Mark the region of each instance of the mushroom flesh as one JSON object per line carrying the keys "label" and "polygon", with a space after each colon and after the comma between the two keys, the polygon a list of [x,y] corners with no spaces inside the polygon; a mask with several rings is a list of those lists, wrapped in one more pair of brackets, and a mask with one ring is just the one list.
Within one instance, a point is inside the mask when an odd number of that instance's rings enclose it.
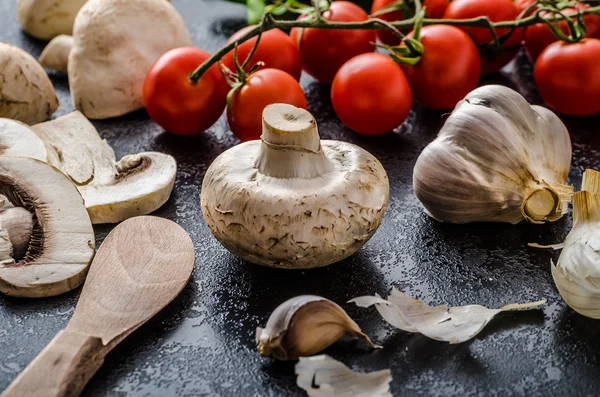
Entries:
{"label": "mushroom flesh", "polygon": [[[169,2],[164,0],[88,0],[78,13],[74,23],[72,44],[63,37],[57,37],[61,42],[51,42],[44,52],[43,60],[47,66],[57,65],[64,70],[67,64],[70,89],[74,106],[90,119],[101,119],[120,116],[143,107],[142,92],[144,78],[153,63],[164,53],[174,48],[180,47],[193,46],[191,37],[181,16]],[[64,59],[68,53],[68,64]]]}
{"label": "mushroom flesh", "polygon": [[11,296],[30,297],[40,297],[53,296],[69,291],[82,283],[94,254],[95,240],[92,226],[81,196],[71,181],[60,171],[44,162],[35,159],[22,157],[0,156],[0,193],[5,196],[0,213],[0,292]]}
{"label": "mushroom flesh", "polygon": [[240,144],[224,152],[214,161],[206,172],[201,191],[201,207],[205,220],[214,236],[229,250],[247,261],[266,266],[286,268],[308,268],[324,266],[341,260],[351,255],[370,239],[379,226],[387,207],[389,196],[389,183],[385,170],[376,158],[361,148],[346,142],[324,140],[320,141],[315,119],[308,111],[284,104],[275,104],[265,107],[263,114],[263,131],[261,139]]}
{"label": "mushroom flesh", "polygon": [[0,117],[18,120],[28,124],[33,124],[48,120],[53,113],[58,109],[59,102],[52,84],[48,76],[41,65],[30,55],[17,47],[4,43],[0,43]]}
{"label": "mushroom flesh", "polygon": [[73,26],[75,18],[79,10],[87,0],[17,0],[17,18],[23,30],[27,33],[39,39],[48,40],[60,34],[71,34],[73,30]]}
{"label": "mushroom flesh", "polygon": [[81,113],[76,111],[53,120],[31,127],[45,144],[47,153],[47,162],[64,172],[77,187],[84,199],[93,223],[116,223],[135,216],[149,214],[163,205],[169,198],[174,185],[177,166],[173,156],[155,152],[146,152],[125,156],[117,162],[114,151],[105,140],[101,139],[96,129]]}

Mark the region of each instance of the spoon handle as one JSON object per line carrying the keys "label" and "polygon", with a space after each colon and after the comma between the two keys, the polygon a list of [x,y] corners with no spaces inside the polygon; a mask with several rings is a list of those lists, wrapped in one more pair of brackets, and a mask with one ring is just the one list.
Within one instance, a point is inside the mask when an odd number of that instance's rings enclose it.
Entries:
{"label": "spoon handle", "polygon": [[18,376],[0,396],[1,397],[57,397],[78,396],[89,380],[102,364],[107,351],[99,338],[84,334],[70,331],[62,330],[55,337]]}

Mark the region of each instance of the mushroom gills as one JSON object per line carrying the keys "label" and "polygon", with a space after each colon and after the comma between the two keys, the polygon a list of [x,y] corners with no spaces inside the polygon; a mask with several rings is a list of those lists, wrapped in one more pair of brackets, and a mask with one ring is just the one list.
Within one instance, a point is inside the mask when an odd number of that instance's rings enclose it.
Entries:
{"label": "mushroom gills", "polygon": [[[11,204],[5,203],[0,214],[0,292],[11,296],[30,297],[44,297],[57,295],[69,291],[82,283],[95,252],[95,241],[93,229],[82,198],[74,184],[60,171],[48,164],[35,159],[22,157],[0,156],[0,193],[5,195]],[[18,258],[17,247],[23,249],[22,258]]]}
{"label": "mushroom gills", "polygon": [[116,223],[135,216],[148,214],[158,209],[169,199],[174,184],[177,166],[174,157],[162,153],[148,152],[125,156],[117,163],[114,151],[105,140],[101,139],[96,129],[80,112],[76,111],[48,122],[42,123],[32,127],[44,143],[47,151],[47,162],[63,171],[77,186],[84,199],[93,224]]}

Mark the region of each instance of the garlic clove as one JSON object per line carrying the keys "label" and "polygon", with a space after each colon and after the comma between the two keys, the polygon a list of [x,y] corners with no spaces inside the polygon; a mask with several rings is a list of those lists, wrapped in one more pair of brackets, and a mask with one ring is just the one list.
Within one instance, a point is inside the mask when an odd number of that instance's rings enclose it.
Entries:
{"label": "garlic clove", "polygon": [[361,307],[368,307],[374,305],[379,311],[381,307],[389,306],[395,309],[392,313],[395,317],[382,317],[392,325],[405,324],[409,327],[397,327],[406,331],[420,333],[432,339],[447,342],[451,344],[462,343],[474,338],[499,312],[531,308],[544,304],[546,300],[523,304],[510,304],[498,309],[491,309],[478,305],[470,305],[458,307],[448,307],[444,305],[436,306],[431,306],[422,301],[413,298],[401,292],[394,288],[388,299],[384,301],[378,296],[363,296],[350,301]]}
{"label": "garlic clove", "polygon": [[577,192],[573,197],[573,227],[565,240],[563,249],[556,265],[551,263],[552,275],[556,286],[561,296],[570,307],[579,313],[590,318],[600,319],[600,193],[600,173],[592,170],[586,170],[583,177],[582,186],[583,191]]}
{"label": "garlic clove", "polygon": [[425,148],[417,160],[414,170],[413,183],[416,194],[428,213],[436,220],[453,223],[486,222],[506,222],[515,224],[525,219],[532,223],[542,223],[558,219],[565,213],[573,191],[572,187],[566,185],[571,159],[571,143],[567,129],[557,116],[549,110],[535,106],[530,106],[520,94],[506,87],[490,85],[478,88],[470,93],[456,107],[445,123],[437,138]]}
{"label": "garlic clove", "polygon": [[340,362],[326,355],[320,355],[313,357],[301,357],[295,367],[295,371],[297,375],[297,385],[301,388],[306,391],[309,397],[390,397],[392,396],[389,390],[389,384],[392,380],[391,372],[389,369],[368,373],[362,373],[354,372]]}
{"label": "garlic clove", "polygon": [[280,360],[295,360],[302,356],[311,356],[321,351],[334,343],[347,333],[352,336],[363,338],[370,346],[375,347],[369,338],[347,314],[340,306],[329,300],[318,296],[308,295],[301,295],[288,300],[277,307],[270,317],[265,328],[257,328],[256,340],[258,352],[263,356],[270,357]]}

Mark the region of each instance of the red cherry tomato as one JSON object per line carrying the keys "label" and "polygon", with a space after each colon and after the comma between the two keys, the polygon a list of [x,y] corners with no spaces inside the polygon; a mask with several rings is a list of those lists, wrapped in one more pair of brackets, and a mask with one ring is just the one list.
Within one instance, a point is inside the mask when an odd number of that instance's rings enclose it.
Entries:
{"label": "red cherry tomato", "polygon": [[277,69],[268,68],[259,70],[248,77],[244,86],[233,94],[231,105],[227,113],[228,123],[233,133],[242,141],[259,139],[262,132],[262,112],[267,105],[274,103],[285,103],[306,109],[307,102],[301,86],[292,76],[285,72]]}
{"label": "red cherry tomato", "polygon": [[[537,59],[543,50],[552,43],[559,40],[552,32],[545,22],[528,27],[525,32],[525,46],[529,55],[534,62]],[[584,22],[587,30],[586,37],[591,38],[600,38],[600,15],[594,14],[584,16]],[[568,35],[569,31],[566,21],[562,20],[559,23],[562,32]],[[572,15],[578,11],[574,8],[568,8],[561,11],[566,15]],[[582,9],[590,7],[588,5],[578,4],[578,7]],[[544,12],[543,16],[551,17],[552,15]]]}
{"label": "red cherry tomato", "polygon": [[600,112],[600,68],[598,64],[600,57],[600,40],[592,38],[583,40],[577,43],[568,43],[560,41],[551,44],[541,53],[534,66],[534,76],[536,85],[543,100],[558,112],[575,116],[589,115]]}
{"label": "red cherry tomato", "polygon": [[452,108],[471,91],[477,87],[481,72],[481,60],[477,47],[465,32],[455,27],[447,25],[430,25],[422,28],[420,40],[424,48],[424,52],[420,61],[415,65],[401,65],[410,84],[413,95],[416,101],[429,108],[438,109],[448,109]]}
{"label": "red cherry tomato", "polygon": [[190,135],[203,132],[215,123],[223,112],[226,102],[226,92],[223,88],[222,77],[216,65],[212,66],[202,77],[197,85],[192,85],[188,79],[189,74],[207,59],[211,54],[200,49],[188,47],[172,49],[160,57],[153,65],[146,76],[143,87],[143,102],[149,115],[156,123],[169,132],[181,135]]}
{"label": "red cherry tomato", "polygon": [[514,3],[520,13],[530,6],[536,3],[537,0],[514,0]]}
{"label": "red cherry tomato", "polygon": [[404,122],[408,115],[412,104],[412,93],[407,80],[399,65],[390,58],[380,53],[369,53],[354,57],[343,65],[336,75],[331,88],[331,100],[336,113],[342,122],[351,129],[359,133],[367,135],[376,135],[383,134],[392,130]]}
{"label": "red cherry tomato", "polygon": [[[422,3],[426,10],[426,14],[428,18],[433,18],[438,19],[442,18],[450,0],[425,0]],[[385,44],[390,45],[398,45],[400,42],[399,38],[392,32],[388,29],[382,29],[377,32],[380,41]],[[403,15],[402,11],[392,11],[377,17],[389,22],[399,21],[405,19]],[[371,9],[371,14],[372,14],[398,1],[399,0],[374,0]],[[411,31],[408,28],[406,32]]]}
{"label": "red cherry tomato", "polygon": [[[374,43],[376,39],[376,33],[372,30],[340,30],[309,28],[293,28],[291,32],[292,39],[299,45],[302,62],[305,71],[320,82],[331,83],[336,73],[345,62],[356,55],[374,51]],[[368,19],[368,15],[358,6],[347,1],[333,1],[329,9],[323,13],[323,18],[330,21],[343,22],[362,21]],[[302,19],[306,16],[302,16],[298,19]]]}
{"label": "red cherry tomato", "polygon": [[[492,22],[511,21],[516,19],[520,12],[519,10],[511,0],[453,0],[448,7],[444,15],[444,19],[469,19],[481,16],[487,16]],[[485,74],[496,72],[512,60],[518,52],[518,48],[514,50],[492,55],[491,57],[482,57],[482,73]],[[463,29],[471,34],[476,44],[480,45],[491,42],[493,39],[491,33],[487,28],[472,27],[464,27]],[[507,48],[519,47],[523,34],[522,29],[515,29],[502,47]],[[502,36],[511,30],[507,28],[496,30],[498,36]]]}
{"label": "red cherry tomato", "polygon": [[[272,29],[263,33],[260,40],[259,45],[247,67],[247,71],[255,64],[260,61],[264,62],[264,68],[273,68],[285,71],[297,80],[300,79],[302,68],[299,51],[296,44],[289,35],[278,29]],[[243,64],[246,59],[249,55],[256,42],[257,38],[255,37],[238,46],[237,54],[239,63]],[[232,51],[224,56],[221,62],[231,70],[235,72],[234,59],[234,52]],[[233,34],[226,44],[228,44],[238,39],[255,26],[248,26]]]}

